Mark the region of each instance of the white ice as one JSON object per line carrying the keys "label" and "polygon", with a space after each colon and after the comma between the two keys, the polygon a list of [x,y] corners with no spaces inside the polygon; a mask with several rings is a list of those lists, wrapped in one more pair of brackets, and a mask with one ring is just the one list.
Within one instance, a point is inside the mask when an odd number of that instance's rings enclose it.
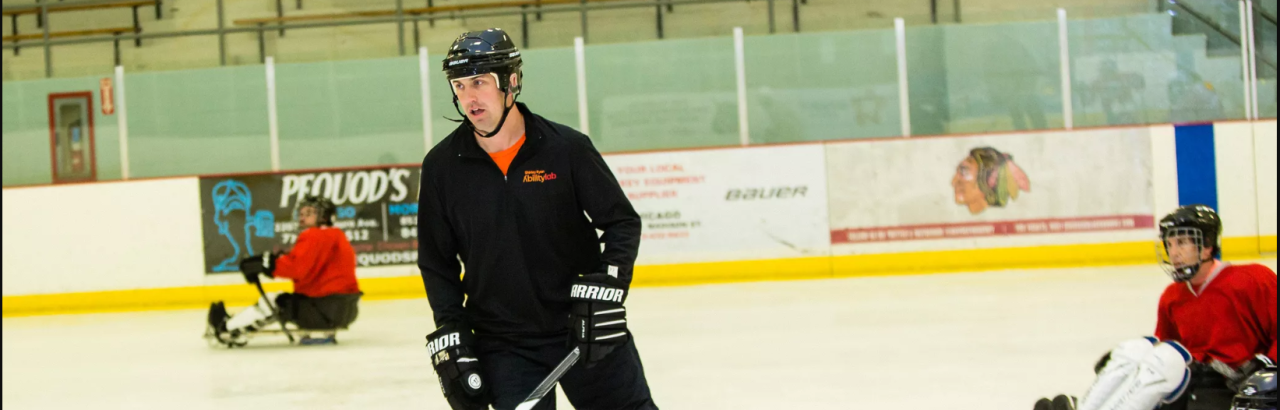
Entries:
{"label": "white ice", "polygon": [[[629,315],[656,402],[664,409],[891,409],[1028,410],[1037,398],[1064,392],[1082,394],[1092,380],[1092,363],[1117,342],[1153,333],[1158,297],[1170,279],[1152,265],[734,284],[636,289],[628,302]],[[447,410],[428,360],[423,337],[432,329],[430,306],[422,299],[364,302],[353,329],[340,335],[338,346],[289,346],[280,338],[254,340],[247,349],[211,349],[202,338],[205,310],[3,318],[3,408],[8,409],[412,409]],[[573,408],[560,396],[559,409]],[[1260,261],[1274,269],[1276,258]]]}

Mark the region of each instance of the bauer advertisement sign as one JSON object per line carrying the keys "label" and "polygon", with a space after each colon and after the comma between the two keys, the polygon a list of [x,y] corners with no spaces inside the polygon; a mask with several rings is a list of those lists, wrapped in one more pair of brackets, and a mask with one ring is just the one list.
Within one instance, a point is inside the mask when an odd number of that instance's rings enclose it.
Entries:
{"label": "bauer advertisement sign", "polygon": [[622,155],[610,155],[605,158],[643,221],[642,239],[638,264],[659,264],[759,259],[827,255],[829,248],[822,145],[674,152]]}
{"label": "bauer advertisement sign", "polygon": [[417,250],[416,236],[417,204],[420,167],[390,167],[350,170],[209,177],[201,177],[200,182],[205,269],[207,273],[238,272],[238,262],[247,256],[275,250],[286,251],[296,242],[299,231],[294,215],[297,202],[308,195],[316,195],[330,199],[337,207],[333,225],[345,232],[356,252],[358,266],[416,264]]}
{"label": "bauer advertisement sign", "polygon": [[830,188],[831,242],[836,253],[853,253],[1007,246],[1000,238],[1019,237],[1020,243],[1043,243],[1093,241],[1079,236],[1060,240],[1046,239],[1065,234],[1091,234],[1111,238],[1102,242],[1146,237],[1153,225],[1152,162],[1150,139],[1147,128],[946,138],[908,139],[872,143],[840,143],[827,145]]}

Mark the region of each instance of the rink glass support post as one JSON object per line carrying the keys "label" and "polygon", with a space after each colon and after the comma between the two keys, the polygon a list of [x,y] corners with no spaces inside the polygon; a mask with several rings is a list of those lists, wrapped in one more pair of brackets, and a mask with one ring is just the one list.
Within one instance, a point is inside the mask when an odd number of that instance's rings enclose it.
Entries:
{"label": "rink glass support post", "polygon": [[1244,85],[1243,99],[1244,103],[1246,120],[1253,120],[1252,112],[1250,108],[1252,107],[1252,93],[1250,89],[1251,80],[1248,48],[1251,46],[1247,40],[1248,24],[1247,18],[1245,14],[1248,6],[1244,0],[1239,2],[1240,7],[1239,18],[1240,22],[1241,47],[1242,78]]}
{"label": "rink glass support post", "polygon": [[586,77],[585,60],[585,39],[582,37],[576,37],[574,41],[578,107],[579,119],[579,131],[586,135],[590,135]]}
{"label": "rink glass support post", "polygon": [[127,180],[130,178],[128,137],[128,122],[125,89],[125,72],[123,66],[117,65],[115,68],[115,88],[113,92],[115,100],[115,113],[117,116],[117,123],[120,153],[121,175],[123,180]]}
{"label": "rink glass support post", "polygon": [[1073,109],[1072,88],[1070,66],[1070,57],[1068,33],[1067,11],[1063,8],[1057,9],[1060,65],[1061,69],[1062,109],[1065,129],[1069,130],[1073,129]]}
{"label": "rink glass support post", "polygon": [[418,48],[418,54],[422,107],[423,135],[425,147],[425,153],[430,151],[434,145],[433,138],[432,119],[432,110],[430,100],[429,72],[431,71],[427,47],[423,46]]}
{"label": "rink glass support post", "polygon": [[747,147],[750,143],[749,136],[748,101],[747,96],[745,62],[745,50],[743,29],[740,27],[735,27],[733,31],[734,39],[734,44],[736,75],[738,106],[739,130],[740,144]]}
{"label": "rink glass support post", "polygon": [[1257,89],[1257,61],[1254,22],[1254,12],[1253,5],[1251,0],[1247,0],[1241,3],[1242,11],[1242,15],[1245,19],[1242,29],[1244,32],[1241,37],[1243,46],[1242,54],[1245,54],[1248,61],[1246,62],[1248,73],[1246,79],[1245,87],[1246,91],[1249,95],[1246,102],[1247,117],[1255,120],[1259,118]]}
{"label": "rink glass support post", "polygon": [[899,90],[901,133],[903,137],[910,137],[912,132],[911,128],[908,73],[906,47],[905,22],[903,18],[895,18],[895,25],[896,47]]}
{"label": "rink glass support post", "polygon": [[268,121],[269,125],[270,149],[272,171],[277,172],[281,170],[280,158],[279,137],[277,104],[274,59],[272,56],[266,56],[265,61]]}

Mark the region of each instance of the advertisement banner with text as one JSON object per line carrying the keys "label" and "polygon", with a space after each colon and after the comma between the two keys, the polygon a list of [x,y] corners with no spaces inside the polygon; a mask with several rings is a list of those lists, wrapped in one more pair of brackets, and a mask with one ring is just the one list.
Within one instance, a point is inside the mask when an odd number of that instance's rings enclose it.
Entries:
{"label": "advertisement banner with text", "polygon": [[222,177],[201,177],[200,182],[205,269],[205,273],[238,272],[238,262],[247,256],[270,251],[288,251],[296,241],[299,231],[295,218],[296,203],[310,194],[330,199],[337,207],[333,225],[344,230],[356,251],[358,266],[415,264],[417,257],[416,224],[420,168],[411,166],[349,170],[226,176]]}

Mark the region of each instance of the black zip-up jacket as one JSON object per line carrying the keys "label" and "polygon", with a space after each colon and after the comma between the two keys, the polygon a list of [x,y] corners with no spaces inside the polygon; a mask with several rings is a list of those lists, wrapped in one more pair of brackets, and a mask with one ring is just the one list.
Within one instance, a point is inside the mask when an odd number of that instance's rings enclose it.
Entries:
{"label": "black zip-up jacket", "polygon": [[604,160],[584,134],[531,113],[524,104],[516,104],[526,121],[526,140],[511,163],[506,176],[476,141],[472,130],[462,125],[427,154],[422,167],[418,217],[419,265],[436,324],[459,323],[471,326],[478,334],[501,337],[567,334],[571,280],[580,274],[603,273],[611,266],[618,266],[618,278],[629,284],[640,241],[641,221]]}

